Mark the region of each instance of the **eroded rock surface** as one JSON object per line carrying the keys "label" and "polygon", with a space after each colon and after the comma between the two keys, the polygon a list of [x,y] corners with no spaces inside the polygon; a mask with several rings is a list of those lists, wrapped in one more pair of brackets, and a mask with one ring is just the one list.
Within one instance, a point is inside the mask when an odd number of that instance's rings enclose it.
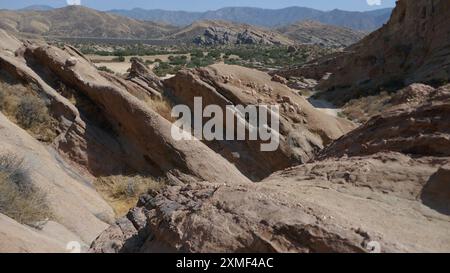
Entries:
{"label": "eroded rock surface", "polygon": [[[393,100],[399,102],[404,101],[381,114],[372,118],[366,123],[332,144],[320,153],[325,156],[341,156],[366,155],[376,153],[382,151],[396,151],[419,156],[450,156],[450,121],[449,117],[450,105],[450,86],[448,85],[436,90],[425,88],[427,95],[415,100],[423,100],[423,103],[418,105],[412,101],[416,92],[411,92],[414,88],[407,89],[399,93],[399,97],[394,97]],[[410,102],[401,98],[411,98]]]}
{"label": "eroded rock surface", "polygon": [[[138,207],[125,218],[113,225],[92,244],[91,251],[98,252],[290,252],[370,252],[374,243],[379,244],[382,252],[448,251],[450,246],[450,216],[441,214],[419,201],[421,193],[428,180],[447,159],[438,162],[415,160],[400,154],[391,153],[362,158],[355,158],[336,160],[332,159],[293,168],[277,173],[258,184],[243,185],[196,184],[171,188],[161,194],[144,196]],[[124,230],[123,225],[130,227]]]}
{"label": "eroded rock surface", "polygon": [[[311,106],[308,101],[283,84],[272,80],[271,76],[266,73],[255,70],[231,65],[218,64],[195,70],[186,70],[179,72],[176,76],[165,81],[169,91],[175,102],[187,105],[193,110],[194,97],[202,97],[203,107],[212,104],[219,105],[223,110],[228,105],[234,106],[261,105],[280,105],[280,148],[273,152],[261,152],[260,141],[235,141],[205,142],[214,150],[219,152],[232,162],[245,174],[255,180],[259,180],[278,170],[300,163],[306,162],[312,159],[315,153],[354,127],[352,123],[344,119],[333,117],[323,113]],[[235,152],[239,154],[239,158],[234,157]],[[266,158],[272,158],[269,162]]]}
{"label": "eroded rock surface", "polygon": [[[450,223],[448,187],[448,167],[450,156],[446,151],[450,122],[445,118],[448,105],[446,86],[430,94],[429,98],[415,108],[406,104],[371,120],[366,124],[338,139],[314,161],[278,172],[256,184],[193,184],[183,187],[172,187],[161,193],[152,192],[142,197],[136,209],[97,238],[91,247],[92,252],[284,252],[447,252],[450,248]],[[121,223],[134,223],[140,221],[125,233],[120,227]]]}

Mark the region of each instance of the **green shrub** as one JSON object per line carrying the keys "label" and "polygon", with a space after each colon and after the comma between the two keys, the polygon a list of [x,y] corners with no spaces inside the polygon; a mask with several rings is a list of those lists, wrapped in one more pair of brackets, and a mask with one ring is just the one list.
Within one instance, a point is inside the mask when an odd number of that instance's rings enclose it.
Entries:
{"label": "green shrub", "polygon": [[23,166],[23,160],[12,154],[2,154],[0,157],[0,213],[4,214],[20,223],[24,224],[33,225],[38,222],[53,218],[53,215],[46,201],[46,194],[32,184],[32,182],[27,171]]}
{"label": "green shrub", "polygon": [[126,60],[124,56],[120,55],[122,56],[119,56],[115,58],[113,58],[113,61],[118,62],[125,62],[125,60]]}

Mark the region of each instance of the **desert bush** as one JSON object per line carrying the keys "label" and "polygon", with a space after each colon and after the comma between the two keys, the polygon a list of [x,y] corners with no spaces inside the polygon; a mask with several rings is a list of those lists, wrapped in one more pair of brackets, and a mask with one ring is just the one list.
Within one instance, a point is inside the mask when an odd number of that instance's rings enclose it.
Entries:
{"label": "desert bush", "polygon": [[40,99],[32,95],[28,95],[21,98],[17,106],[16,113],[16,119],[20,126],[25,129],[30,129],[32,128],[48,122],[50,118],[45,103]]}
{"label": "desert bush", "polygon": [[20,223],[24,224],[33,225],[37,222],[53,218],[53,216],[46,200],[46,194],[35,186],[33,185],[31,180],[27,171],[23,166],[23,160],[12,154],[2,154],[0,157],[0,213],[4,214]]}
{"label": "desert bush", "polygon": [[36,138],[45,142],[51,142],[56,136],[55,125],[56,121],[50,115],[46,104],[43,99],[36,95],[31,86],[19,84],[15,84],[4,82],[0,78],[0,110],[13,122],[14,122],[27,131]]}
{"label": "desert bush", "polygon": [[118,62],[125,62],[126,60],[124,56],[121,55],[115,58],[113,58],[113,61]]}
{"label": "desert bush", "polygon": [[138,199],[141,195],[152,190],[159,191],[168,183],[162,179],[154,179],[156,178],[137,175],[132,176],[116,175],[118,176],[101,177],[96,180],[95,183],[96,188],[110,204],[118,217],[125,215],[131,208],[135,206]]}
{"label": "desert bush", "polygon": [[99,66],[101,67],[97,67],[97,70],[105,72],[112,74],[114,74],[114,71],[113,71],[107,67],[105,66]]}

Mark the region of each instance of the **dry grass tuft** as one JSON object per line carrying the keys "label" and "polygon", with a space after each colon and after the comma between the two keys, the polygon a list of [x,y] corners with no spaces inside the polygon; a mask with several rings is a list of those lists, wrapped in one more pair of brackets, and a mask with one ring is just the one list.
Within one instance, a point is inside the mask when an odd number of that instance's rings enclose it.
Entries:
{"label": "dry grass tuft", "polygon": [[46,194],[32,184],[27,171],[23,168],[23,160],[18,158],[13,154],[4,154],[0,156],[0,212],[15,220],[20,223],[30,225],[34,225],[38,222],[54,218],[46,200]]}
{"label": "dry grass tuft", "polygon": [[377,95],[364,97],[356,99],[349,101],[345,106],[344,104],[342,115],[351,120],[356,122],[363,123],[367,122],[370,118],[381,113],[390,106],[388,103],[392,96],[392,95],[386,92],[382,92]]}
{"label": "dry grass tuft", "polygon": [[46,142],[52,142],[57,135],[55,131],[56,125],[56,120],[50,116],[46,103],[32,91],[31,87],[18,84],[11,84],[0,82],[0,109],[10,120],[29,132],[32,136],[41,141]]}
{"label": "dry grass tuft", "polygon": [[156,179],[152,177],[146,177],[138,175],[130,176],[116,175],[118,176],[100,177],[94,183],[97,190],[101,193],[104,198],[113,208],[118,217],[124,216],[130,209],[136,205],[138,199],[141,195],[146,193],[150,190],[155,190],[157,191],[163,189],[168,183],[162,179]]}
{"label": "dry grass tuft", "polygon": [[144,100],[149,107],[163,117],[169,121],[173,122],[175,121],[173,117],[171,115],[171,110],[172,112],[171,106],[169,102],[163,98],[164,99],[146,97]]}

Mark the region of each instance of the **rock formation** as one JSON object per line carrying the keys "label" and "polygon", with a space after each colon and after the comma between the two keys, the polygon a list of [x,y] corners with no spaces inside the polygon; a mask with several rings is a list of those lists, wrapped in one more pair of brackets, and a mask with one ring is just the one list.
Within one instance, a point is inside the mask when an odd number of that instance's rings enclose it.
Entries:
{"label": "rock formation", "polygon": [[315,21],[302,21],[290,25],[277,28],[278,31],[288,37],[303,44],[316,44],[334,47],[347,47],[361,40],[365,35],[365,33],[360,31],[323,24]]}
{"label": "rock formation", "polygon": [[234,45],[238,44],[269,45],[292,45],[296,43],[292,40],[275,31],[249,25],[239,24],[223,21],[200,21],[192,24],[169,36],[169,39],[178,40],[182,40],[195,43],[197,45],[209,46],[214,45]]}
{"label": "rock formation", "polygon": [[[315,86],[316,82],[282,73],[272,76],[264,72],[232,65],[218,64],[203,68],[182,70],[172,78],[161,80],[145,67],[139,59],[133,59],[129,75],[124,77],[98,71],[92,63],[72,46],[54,47],[42,42],[21,41],[0,30],[0,95],[2,100],[0,118],[0,155],[11,154],[23,159],[22,176],[13,175],[30,183],[30,194],[39,191],[51,217],[30,223],[21,221],[5,211],[0,211],[0,252],[67,252],[68,242],[79,241],[82,251],[101,252],[450,252],[450,197],[449,193],[450,163],[450,84],[437,87],[416,84],[397,90],[368,122],[358,127],[350,121],[329,115],[311,105],[306,98],[287,86],[293,83]],[[402,75],[404,83],[443,79],[439,73],[429,74],[442,67],[445,75],[448,49],[446,29],[448,1],[400,1],[389,24],[353,47],[354,51],[327,59],[329,64],[341,64],[333,77],[321,79],[321,86],[338,81],[338,75],[359,87],[383,84],[392,77]],[[274,152],[261,152],[260,141],[175,140],[171,135],[172,119],[168,114],[171,105],[184,104],[192,110],[194,97],[201,97],[204,105],[216,104],[222,109],[227,105],[280,105],[280,147]],[[167,180],[166,186],[148,189],[126,216],[115,219],[112,209],[94,188],[97,177],[137,175]],[[18,113],[12,114],[3,102],[10,96],[19,96],[21,91],[48,115],[49,137],[44,138],[20,122]],[[10,166],[1,161],[0,179],[20,188],[5,172]],[[309,71],[317,76],[326,71],[320,59]],[[400,33],[406,34],[401,45],[412,45],[410,50],[397,50]],[[234,115],[250,131],[249,118],[238,113]],[[357,83],[357,74],[364,80],[368,74],[372,81]],[[417,22],[410,18],[418,12],[420,16]],[[356,71],[345,72],[351,64]],[[373,57],[365,58],[362,49]],[[344,95],[335,100],[346,100]]]}
{"label": "rock formation", "polygon": [[[346,120],[330,116],[315,109],[302,97],[297,95],[285,85],[274,81],[268,74],[251,69],[231,65],[218,64],[195,70],[187,70],[179,72],[176,76],[165,81],[169,94],[179,103],[187,105],[193,110],[194,97],[201,97],[204,105],[216,104],[225,109],[226,105],[238,106],[257,105],[280,105],[280,148],[273,152],[261,152],[259,141],[216,141],[206,142],[210,148],[220,153],[233,163],[246,175],[257,181],[278,170],[297,164],[307,162],[313,158],[315,153],[332,141],[352,129],[354,125]],[[272,160],[263,160],[268,157]],[[232,156],[237,153],[239,157]]]}
{"label": "rock formation", "polygon": [[[450,103],[438,100],[415,109],[404,109],[396,114],[387,114],[383,124],[390,128],[401,128],[392,132],[373,126],[379,122],[377,118],[331,145],[319,160],[275,173],[258,184],[222,185],[208,183],[170,188],[161,193],[150,193],[142,197],[137,207],[96,239],[91,247],[92,252],[312,252],[447,252],[450,247],[450,229],[448,185],[448,165],[450,158],[445,151],[448,144],[439,144],[445,150],[429,149],[423,145],[434,136],[449,140],[449,122],[440,114]],[[362,149],[345,149],[346,145],[364,146],[365,139],[358,139],[358,135],[380,140],[381,145],[369,151]],[[408,150],[401,150],[395,145],[388,145],[398,139],[407,144]],[[412,120],[416,117],[417,123],[409,126],[410,130],[402,130],[403,120]],[[421,136],[421,128],[430,129],[430,136]],[[339,147],[344,147],[344,153],[334,153]],[[414,151],[424,151],[420,153],[405,154]]]}
{"label": "rock formation", "polygon": [[399,0],[388,23],[378,30],[370,34],[358,43],[347,48],[343,53],[331,55],[312,62],[302,67],[279,72],[283,76],[303,76],[309,78],[321,79],[327,72],[333,73],[329,78],[320,82],[316,89],[329,92],[323,93],[323,97],[342,105],[352,99],[373,94],[381,89],[396,90],[413,83],[425,83],[435,85],[446,83],[450,79],[449,52],[450,31],[449,33],[450,20],[448,16],[450,5],[448,1],[433,1],[423,0],[415,1]]}

